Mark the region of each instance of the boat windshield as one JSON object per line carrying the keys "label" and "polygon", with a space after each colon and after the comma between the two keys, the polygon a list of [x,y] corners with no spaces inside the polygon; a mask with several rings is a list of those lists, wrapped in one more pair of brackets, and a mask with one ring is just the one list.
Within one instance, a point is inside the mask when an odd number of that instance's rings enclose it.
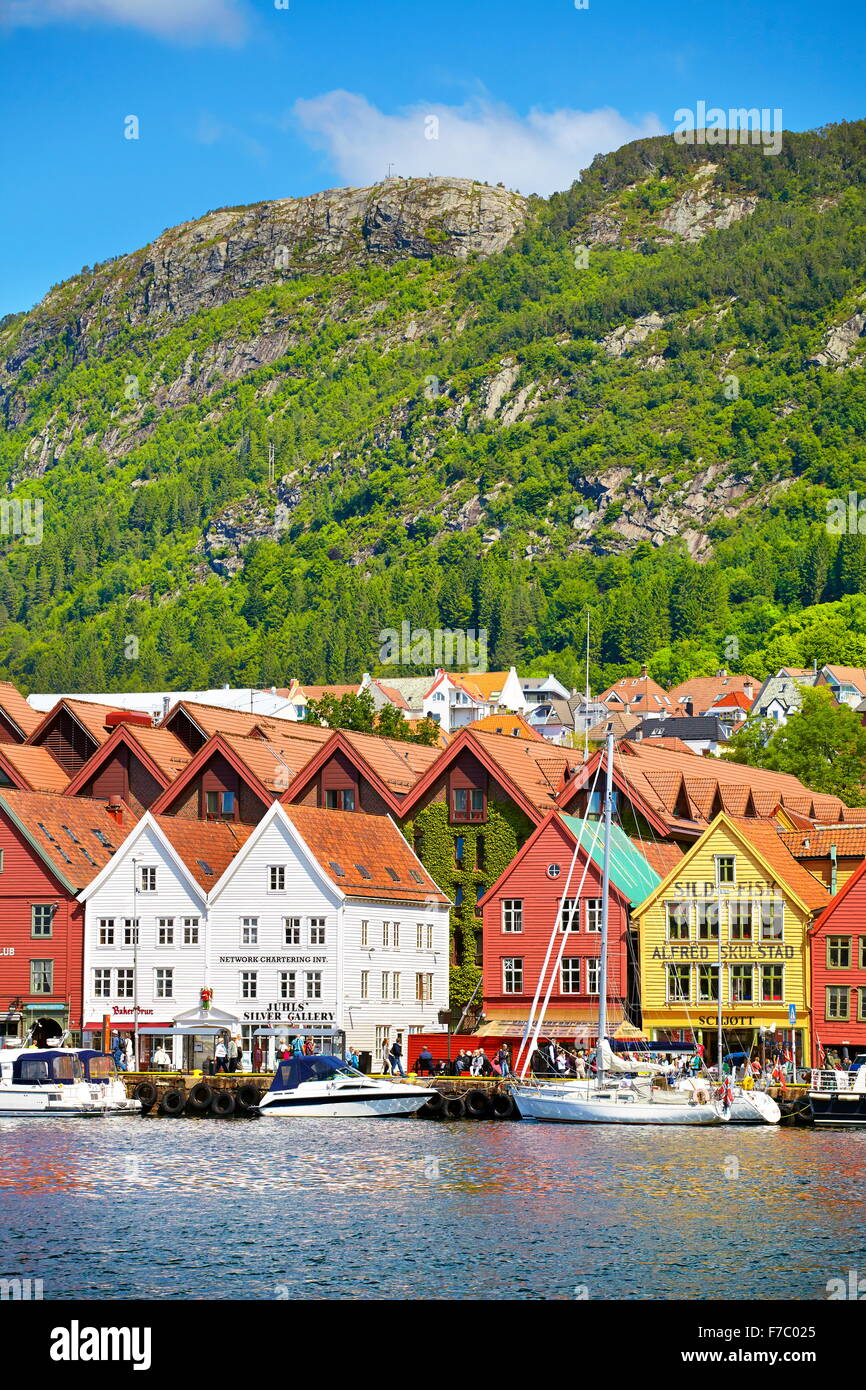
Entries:
{"label": "boat windshield", "polygon": [[42,1053],[35,1052],[31,1055],[23,1054],[13,1065],[13,1082],[21,1084],[59,1083],[66,1084],[81,1081],[84,1076],[83,1066],[79,1057],[75,1054],[54,1052]]}
{"label": "boat windshield", "polygon": [[364,1075],[335,1056],[296,1056],[282,1061],[278,1064],[270,1090],[294,1090],[298,1085],[308,1082],[320,1082],[329,1081],[339,1076],[354,1078]]}
{"label": "boat windshield", "polygon": [[99,1082],[117,1079],[118,1073],[112,1057],[106,1054],[91,1056],[86,1063],[87,1076],[90,1081]]}

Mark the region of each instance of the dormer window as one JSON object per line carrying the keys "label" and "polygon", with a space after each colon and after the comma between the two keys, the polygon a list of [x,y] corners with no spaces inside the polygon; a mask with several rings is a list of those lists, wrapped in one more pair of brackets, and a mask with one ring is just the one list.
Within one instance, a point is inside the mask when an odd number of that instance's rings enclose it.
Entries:
{"label": "dormer window", "polygon": [[479,788],[455,787],[452,790],[452,821],[482,821],[485,816],[485,800],[483,791]]}
{"label": "dormer window", "polygon": [[139,866],[139,892],[155,893],[157,889],[157,870],[155,866]]}

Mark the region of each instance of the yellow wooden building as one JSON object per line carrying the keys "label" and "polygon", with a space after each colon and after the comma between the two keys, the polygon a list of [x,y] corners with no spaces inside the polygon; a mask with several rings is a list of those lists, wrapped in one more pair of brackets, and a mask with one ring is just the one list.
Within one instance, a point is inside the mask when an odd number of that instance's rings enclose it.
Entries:
{"label": "yellow wooden building", "polygon": [[650,896],[632,912],[639,934],[640,982],[643,1030],[655,1041],[690,1041],[694,1032],[710,1064],[716,1060],[719,975],[720,970],[725,1051],[760,1049],[762,1027],[768,1046],[790,1037],[789,1008],[796,1007],[796,1063],[808,1066],[811,1014],[808,927],[830,900],[828,892],[787,850],[773,821],[738,818],[721,812]]}

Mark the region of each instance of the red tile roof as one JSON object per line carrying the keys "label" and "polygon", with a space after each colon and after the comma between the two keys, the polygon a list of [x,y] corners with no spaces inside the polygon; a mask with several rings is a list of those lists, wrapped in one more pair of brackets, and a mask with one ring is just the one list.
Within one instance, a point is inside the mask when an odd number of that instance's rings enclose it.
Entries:
{"label": "red tile roof", "polygon": [[264,738],[235,736],[230,734],[222,734],[223,742],[231,748],[265,788],[277,796],[287,789],[297,774],[319,750],[331,735],[333,731],[300,724],[299,729],[305,729],[308,736],[292,732],[289,737],[270,736]]}
{"label": "red tile roof", "polygon": [[565,748],[546,740],[532,741],[473,729],[468,732],[493,761],[523,793],[539,811],[546,813],[556,806],[556,799],[567,769],[581,765],[581,753],[575,749]]}
{"label": "red tile roof", "polygon": [[651,868],[663,879],[676,867],[684,854],[683,849],[673,841],[645,841],[632,836],[631,842],[647,861]]}
{"label": "red tile roof", "polygon": [[538,730],[533,728],[522,715],[506,712],[493,714],[471,721],[467,727],[484,731],[502,734],[507,736],[544,742],[548,742]]}
{"label": "red tile roof", "polygon": [[342,891],[353,897],[399,899],[412,903],[444,903],[448,901],[391,820],[384,817],[288,804],[283,809],[322,868]]}
{"label": "red tile roof", "polygon": [[782,835],[770,821],[730,817],[746,841],[754,847],[768,864],[781,884],[792,889],[806,906],[814,910],[822,910],[829,902],[829,892],[789,851]]}
{"label": "red tile roof", "polygon": [[827,858],[834,846],[839,857],[866,857],[866,825],[859,826],[836,827],[828,829],[811,828],[807,830],[781,831],[780,838],[790,852],[798,859]]}
{"label": "red tile roof", "polygon": [[52,869],[75,893],[87,886],[111,858],[139,818],[130,808],[122,806],[123,824],[118,824],[103,802],[88,798],[68,797],[47,793],[2,789],[0,793],[0,811],[7,812]]}
{"label": "red tile roof", "polygon": [[[762,685],[761,681],[749,675],[726,674],[725,676],[700,677],[692,678],[674,687],[670,692],[671,702],[680,706],[687,697],[691,697],[691,712],[698,715],[710,712],[721,698],[731,694],[743,695],[746,709],[750,708]],[[745,698],[744,687],[750,686],[752,690],[752,699]]]}
{"label": "red tile roof", "polygon": [[207,891],[213,888],[238,851],[253,832],[255,826],[232,822],[214,822],[192,821],[177,817],[159,815],[153,818],[200,886]]}
{"label": "red tile roof", "polygon": [[407,741],[390,739],[377,735],[344,730],[343,735],[348,744],[367,762],[394,795],[405,797],[417,781],[440,756],[441,749]]}
{"label": "red tile roof", "polygon": [[88,733],[98,745],[105,743],[114,731],[106,726],[107,715],[119,712],[114,706],[87,701],[66,698],[58,701],[42,718],[38,726],[27,738],[30,743],[41,742],[45,732],[53,723],[62,710],[66,710]]}
{"label": "red tile roof", "polygon": [[14,785],[26,790],[62,793],[70,781],[68,774],[45,746],[24,744],[0,744],[0,772],[5,772]]}
{"label": "red tile roof", "polygon": [[17,727],[25,738],[39,726],[43,716],[31,707],[15,685],[9,682],[0,681],[0,707]]}

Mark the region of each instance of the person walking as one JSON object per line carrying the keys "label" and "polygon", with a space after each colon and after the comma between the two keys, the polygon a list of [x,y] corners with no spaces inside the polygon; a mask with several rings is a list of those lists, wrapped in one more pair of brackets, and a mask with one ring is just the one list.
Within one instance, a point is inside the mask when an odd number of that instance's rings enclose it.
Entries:
{"label": "person walking", "polygon": [[382,1045],[381,1060],[381,1070],[384,1075],[391,1075],[390,1045],[386,1037]]}
{"label": "person walking", "polygon": [[405,1078],[406,1074],[402,1062],[402,1046],[397,1037],[392,1044],[388,1055],[391,1066],[392,1074],[398,1074]]}
{"label": "person walking", "polygon": [[226,1072],[227,1068],[227,1060],[228,1052],[225,1041],[224,1036],[220,1035],[214,1050],[214,1074]]}
{"label": "person walking", "polygon": [[131,1071],[136,1070],[136,1060],[132,1037],[127,1035],[124,1044],[124,1051],[126,1063],[126,1070]]}
{"label": "person walking", "polygon": [[233,1035],[229,1040],[227,1046],[227,1071],[233,1074],[237,1071],[238,1065],[238,1047],[236,1039]]}
{"label": "person walking", "polygon": [[263,1059],[263,1052],[260,1041],[256,1038],[252,1050],[252,1065],[254,1073],[260,1073],[262,1069]]}
{"label": "person walking", "polygon": [[113,1059],[117,1070],[125,1072],[127,1069],[125,1050],[119,1037],[118,1037],[112,1053]]}

